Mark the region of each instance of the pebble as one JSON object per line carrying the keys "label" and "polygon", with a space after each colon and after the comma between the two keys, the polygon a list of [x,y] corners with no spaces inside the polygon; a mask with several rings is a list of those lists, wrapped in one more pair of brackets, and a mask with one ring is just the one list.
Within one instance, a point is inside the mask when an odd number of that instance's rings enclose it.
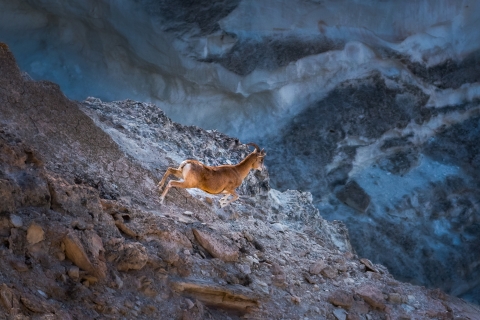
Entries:
{"label": "pebble", "polygon": [[280,232],[284,232],[289,229],[288,228],[288,227],[280,223],[275,223],[270,226],[276,231]]}
{"label": "pebble", "polygon": [[79,278],[79,268],[75,266],[73,266],[68,269],[68,274],[70,277],[71,278],[75,280]]}
{"label": "pebble", "polygon": [[10,221],[14,227],[19,228],[23,226],[23,221],[21,217],[17,215],[13,214],[10,217]]}

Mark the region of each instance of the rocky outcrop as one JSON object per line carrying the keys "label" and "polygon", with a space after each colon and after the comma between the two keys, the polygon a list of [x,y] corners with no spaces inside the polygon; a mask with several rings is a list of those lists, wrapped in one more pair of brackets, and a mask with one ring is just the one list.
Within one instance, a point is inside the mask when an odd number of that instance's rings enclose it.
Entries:
{"label": "rocky outcrop", "polygon": [[[247,147],[221,134],[175,124],[151,105],[128,101],[106,104],[92,98],[81,106],[67,99],[51,85],[35,82],[21,76],[6,45],[0,45],[0,169],[1,193],[7,200],[0,213],[0,318],[51,318],[74,319],[111,318],[161,319],[250,318],[272,319],[321,318],[376,319],[472,317],[480,312],[479,308],[438,291],[396,281],[384,266],[361,260],[351,249],[346,228],[340,223],[326,222],[312,203],[312,195],[298,191],[281,192],[269,188],[267,174],[251,175],[240,190],[242,197],[230,206],[220,209],[216,201],[195,190],[172,192],[166,200],[167,204],[160,207],[155,186],[167,166],[174,165],[188,153],[197,152],[213,165],[224,155],[226,161],[239,161],[247,151]],[[204,143],[198,152],[195,143]],[[87,130],[87,142],[82,130]],[[72,129],[73,122],[80,127]]]}

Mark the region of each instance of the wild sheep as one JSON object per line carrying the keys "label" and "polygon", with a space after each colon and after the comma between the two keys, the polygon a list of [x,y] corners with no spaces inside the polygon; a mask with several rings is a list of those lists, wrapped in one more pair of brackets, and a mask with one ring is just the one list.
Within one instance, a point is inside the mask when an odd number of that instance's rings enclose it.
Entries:
{"label": "wild sheep", "polygon": [[[211,194],[227,194],[219,200],[221,208],[226,206],[239,198],[238,194],[236,193],[235,189],[240,186],[244,179],[252,169],[263,170],[263,161],[266,154],[264,150],[259,148],[257,144],[251,143],[246,144],[255,147],[255,150],[248,155],[239,163],[235,165],[208,166],[196,160],[184,160],[177,169],[169,167],[158,185],[159,193],[168,176],[172,174],[178,178],[183,179],[183,181],[170,180],[161,196],[161,201],[162,205],[168,191],[171,187],[184,188],[197,188]],[[231,194],[232,199],[227,200]]]}

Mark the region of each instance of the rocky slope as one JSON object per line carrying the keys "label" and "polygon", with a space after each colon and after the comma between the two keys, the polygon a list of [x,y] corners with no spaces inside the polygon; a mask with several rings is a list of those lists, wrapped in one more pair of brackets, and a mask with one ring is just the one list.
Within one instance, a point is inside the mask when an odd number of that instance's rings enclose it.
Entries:
{"label": "rocky slope", "polygon": [[166,168],[187,157],[193,157],[211,164],[239,161],[249,150],[237,140],[216,132],[178,125],[168,118],[154,105],[129,101],[106,103],[92,97],[81,104],[67,99],[54,83],[33,81],[17,67],[13,56],[6,45],[0,44],[0,234],[0,246],[0,319],[131,319],[235,319],[239,317],[257,319],[479,319],[479,308],[442,292],[399,282],[392,277],[386,268],[357,256],[350,246],[347,230],[342,223],[325,221],[312,203],[312,196],[308,193],[293,191],[280,192],[269,187],[268,174],[251,174],[241,188],[241,198],[229,207],[220,209],[216,198],[198,191],[172,190],[163,206],[159,205],[156,184]]}
{"label": "rocky slope", "polygon": [[[477,249],[480,245],[478,158],[480,94],[480,2],[476,0],[406,0],[402,1],[352,0],[229,0],[215,1],[145,0],[0,0],[0,40],[9,44],[21,67],[35,79],[48,79],[58,83],[68,97],[82,101],[90,95],[109,101],[127,98],[153,102],[174,120],[208,129],[216,129],[246,141],[254,140],[270,151],[266,161],[270,169],[269,184],[280,191],[295,189],[312,192],[314,204],[327,220],[341,220],[348,226],[353,247],[358,253],[386,266],[397,278],[433,288],[439,287],[452,294],[480,304],[480,260]],[[141,199],[143,194],[151,194],[160,169],[178,162],[185,156],[200,157],[207,161],[227,161],[229,151],[222,155],[208,150],[203,154],[195,147],[199,141],[189,137],[192,147],[185,152],[183,145],[170,144],[163,154],[146,137],[139,140],[128,135],[130,127],[118,128],[109,122],[110,117],[121,117],[109,111],[102,116],[91,108],[101,104],[91,100],[82,108],[122,147],[114,148],[109,139],[97,137],[98,130],[84,131],[84,119],[71,128],[85,133],[80,143],[66,134],[56,137],[69,151],[52,149],[40,134],[34,138],[54,155],[51,166],[71,163],[63,174],[99,187],[103,198],[120,195],[125,199]],[[24,129],[32,134],[51,124],[43,118],[35,118],[35,123],[24,124]],[[141,160],[143,173],[129,171],[132,159],[119,156],[125,152],[134,159]],[[70,155],[81,151],[90,154],[84,159],[71,162]],[[140,134],[164,139],[160,132],[143,129]],[[95,174],[100,168],[111,172],[109,176]],[[68,117],[77,119],[78,111],[69,111]],[[55,112],[62,116],[64,111],[59,106]],[[250,193],[259,185],[252,183]],[[99,161],[90,163],[93,156]]]}

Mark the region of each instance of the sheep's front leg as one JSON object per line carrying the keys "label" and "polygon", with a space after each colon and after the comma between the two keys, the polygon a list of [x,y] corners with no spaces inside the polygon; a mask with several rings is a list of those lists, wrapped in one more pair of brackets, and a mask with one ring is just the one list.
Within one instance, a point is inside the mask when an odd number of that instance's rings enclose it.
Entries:
{"label": "sheep's front leg", "polygon": [[230,196],[230,193],[227,193],[226,195],[219,200],[220,206],[222,208],[224,207],[227,202],[227,200]]}
{"label": "sheep's front leg", "polygon": [[[234,191],[231,191],[224,197],[220,200],[220,204],[221,208],[222,208],[228,205],[233,202],[239,198],[238,194],[233,190]],[[227,200],[230,195],[233,197],[231,199],[227,201]]]}

